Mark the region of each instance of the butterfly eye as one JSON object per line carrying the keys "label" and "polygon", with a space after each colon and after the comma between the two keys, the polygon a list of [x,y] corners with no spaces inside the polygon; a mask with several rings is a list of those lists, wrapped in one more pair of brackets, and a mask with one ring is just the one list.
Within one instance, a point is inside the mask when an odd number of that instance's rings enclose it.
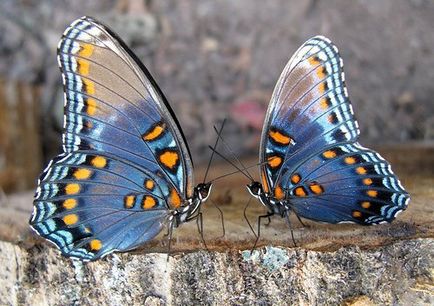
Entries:
{"label": "butterfly eye", "polygon": [[257,182],[250,183],[252,184],[247,185],[247,187],[250,193],[254,196],[259,196],[262,192],[262,188],[261,184]]}
{"label": "butterfly eye", "polygon": [[206,184],[205,184],[201,183],[203,184],[198,184],[198,186],[196,188],[198,196],[200,200],[205,201],[208,197],[210,193],[210,190],[212,186],[210,183]]}
{"label": "butterfly eye", "polygon": [[201,199],[202,199],[206,198],[208,195],[208,190],[202,190],[200,191]]}

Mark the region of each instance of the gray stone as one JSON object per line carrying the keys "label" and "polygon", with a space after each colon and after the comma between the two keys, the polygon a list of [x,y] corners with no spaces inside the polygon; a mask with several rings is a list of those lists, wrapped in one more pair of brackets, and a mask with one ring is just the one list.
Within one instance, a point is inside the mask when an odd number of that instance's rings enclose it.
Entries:
{"label": "gray stone", "polygon": [[368,305],[432,305],[434,298],[433,284],[434,278],[434,239],[417,239],[397,242],[374,249],[363,249],[353,246],[342,247],[332,252],[311,251],[298,248],[268,247],[255,250],[251,256],[249,250],[220,252],[195,251],[191,253],[170,255],[168,262],[165,253],[133,254],[118,254],[97,262],[85,264],[60,257],[57,251],[47,246],[35,246],[27,249],[5,242],[0,242],[0,263],[1,267],[0,296],[0,305],[199,305]]}

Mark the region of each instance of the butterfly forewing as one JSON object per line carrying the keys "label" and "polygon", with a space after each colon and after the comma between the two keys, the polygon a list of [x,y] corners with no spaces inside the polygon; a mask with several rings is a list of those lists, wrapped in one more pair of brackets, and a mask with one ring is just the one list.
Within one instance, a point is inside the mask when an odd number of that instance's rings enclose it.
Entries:
{"label": "butterfly forewing", "polygon": [[[352,109],[347,96],[344,81],[342,63],[336,48],[328,39],[319,36],[311,39],[304,43],[287,64],[278,81],[271,100],[264,125],[260,150],[260,162],[270,161],[261,168],[271,188],[276,188],[282,170],[295,165],[305,158],[307,154],[311,154],[327,145],[356,139],[358,135],[358,125],[354,118]],[[288,162],[292,165],[284,165]]]}
{"label": "butterfly forewing", "polygon": [[191,196],[193,177],[191,159],[179,128],[171,115],[164,98],[150,75],[121,40],[106,28],[89,17],[75,21],[66,31],[58,47],[58,60],[63,73],[65,92],[65,124],[64,147],[65,153],[81,149],[100,150],[124,157],[154,171],[160,170],[170,178],[173,186],[181,196]]}
{"label": "butterfly forewing", "polygon": [[393,220],[397,213],[406,208],[409,197],[392,171],[389,164],[376,152],[362,147],[357,143],[359,131],[348,96],[344,80],[343,63],[336,47],[325,37],[317,36],[304,43],[287,64],[278,81],[268,109],[262,135],[260,153],[260,163],[265,162],[261,168],[262,181],[265,191],[278,200],[287,200],[298,215],[319,221],[334,223],[350,221],[366,224],[380,223]]}
{"label": "butterfly forewing", "polygon": [[119,38],[107,28],[91,18],[84,17],[71,24],[64,34],[58,48],[58,59],[64,83],[65,97],[65,113],[63,143],[65,152],[53,160],[41,175],[34,202],[34,209],[30,222],[32,226],[38,233],[58,246],[64,255],[87,260],[94,260],[116,250],[123,251],[132,249],[156,236],[167,221],[171,210],[176,209],[192,196],[192,162],[182,133],[169,105],[147,70]]}

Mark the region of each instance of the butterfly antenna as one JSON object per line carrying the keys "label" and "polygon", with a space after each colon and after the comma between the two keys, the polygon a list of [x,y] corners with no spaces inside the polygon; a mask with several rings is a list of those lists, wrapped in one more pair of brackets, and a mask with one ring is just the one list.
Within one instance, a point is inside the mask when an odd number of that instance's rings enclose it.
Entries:
{"label": "butterfly antenna", "polygon": [[241,169],[230,160],[216,150],[210,146],[208,146],[210,149],[214,151],[216,155],[217,155],[233,166],[235,168],[238,170],[237,173],[239,172],[241,173],[249,179],[249,180],[254,181],[252,177],[249,176]]}
{"label": "butterfly antenna", "polygon": [[[236,171],[235,171],[228,173],[225,174],[217,177],[211,180],[211,182],[215,181],[228,176],[239,173],[241,172],[238,170]],[[264,164],[266,164],[270,161],[264,161],[264,162],[251,165],[241,169],[243,171],[247,169],[249,169],[260,166]]]}
{"label": "butterfly antenna", "polygon": [[[251,181],[255,181],[254,180],[252,176],[248,171],[246,167],[244,165],[236,155],[230,147],[226,142],[221,136],[222,135],[218,135],[218,136],[221,140],[221,141],[225,148],[233,157],[241,166],[242,168],[246,169],[246,172],[249,177]],[[215,129],[216,133],[218,133],[216,127],[214,127],[214,131]]]}
{"label": "butterfly antenna", "polygon": [[[218,144],[220,137],[221,139],[221,134],[223,129],[226,122],[226,117],[223,121],[219,131],[217,133],[217,137],[212,151],[211,156],[208,163],[204,177],[203,182],[204,184],[206,181],[206,179],[212,162],[215,152],[215,150]],[[215,125],[214,128],[215,130]]]}

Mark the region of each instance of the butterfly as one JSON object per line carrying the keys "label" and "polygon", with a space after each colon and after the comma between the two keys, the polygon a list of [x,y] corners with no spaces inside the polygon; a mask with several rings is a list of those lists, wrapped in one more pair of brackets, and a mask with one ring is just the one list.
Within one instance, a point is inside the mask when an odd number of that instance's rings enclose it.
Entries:
{"label": "butterfly", "polygon": [[342,60],[335,45],[328,39],[322,36],[317,36],[308,40],[299,48],[286,65],[275,87],[266,115],[261,137],[259,159],[261,182],[253,181],[247,187],[249,192],[267,208],[267,214],[258,218],[258,230],[261,218],[268,218],[275,214],[287,218],[290,212],[294,212],[296,216],[327,223],[355,223],[366,225],[390,222],[402,211],[406,209],[409,201],[409,195],[404,189],[388,163],[377,152],[363,147],[358,143],[359,129],[346,89]]}
{"label": "butterfly", "polygon": [[30,225],[38,234],[56,245],[63,255],[87,261],[100,258],[112,252],[132,250],[152,239],[166,226],[171,230],[182,223],[201,217],[200,206],[209,196],[213,184],[204,182],[193,187],[193,162],[184,136],[174,113],[163,94],[146,68],[120,38],[107,27],[90,17],[84,17],[75,21],[66,29],[58,46],[58,61],[64,83],[64,118],[63,153],[54,158],[40,176],[34,200],[33,212],[30,219]]}

